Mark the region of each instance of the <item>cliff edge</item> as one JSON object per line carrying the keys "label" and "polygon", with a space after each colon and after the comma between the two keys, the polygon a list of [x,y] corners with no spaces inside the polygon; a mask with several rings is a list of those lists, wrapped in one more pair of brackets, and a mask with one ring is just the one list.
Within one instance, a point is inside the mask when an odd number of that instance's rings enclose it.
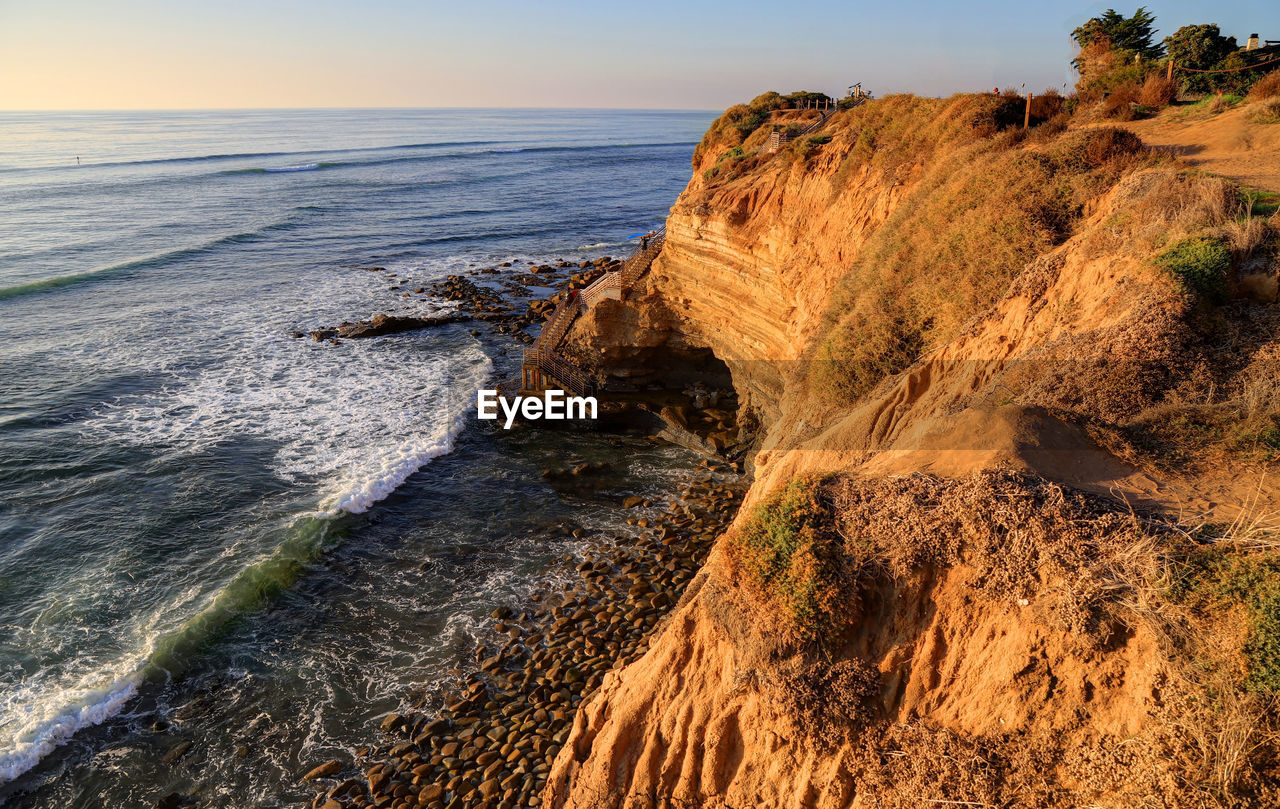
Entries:
{"label": "cliff edge", "polygon": [[696,149],[690,184],[671,209],[664,252],[625,300],[601,302],[572,327],[569,347],[579,362],[612,377],[658,385],[691,358],[723,364],[737,394],[740,422],[761,424],[752,488],[737,519],[643,657],[607,679],[579,714],[544,795],[544,806],[1263,806],[1276,804],[1274,697],[1280,687],[1280,561],[1272,557],[1280,490],[1268,472],[1280,457],[1280,319],[1276,213],[1257,206],[1233,181],[1194,170],[1123,129],[1077,128],[1051,104],[1023,131],[1020,102],[994,96],[890,97],[844,110],[771,152],[770,132],[807,126],[817,118],[768,94],[722,115]]}

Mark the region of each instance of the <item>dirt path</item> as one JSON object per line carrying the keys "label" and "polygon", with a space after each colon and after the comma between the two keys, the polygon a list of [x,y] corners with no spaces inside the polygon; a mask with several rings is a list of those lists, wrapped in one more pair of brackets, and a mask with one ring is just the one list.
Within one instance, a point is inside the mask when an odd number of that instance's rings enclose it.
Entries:
{"label": "dirt path", "polygon": [[1155,118],[1118,124],[1135,133],[1151,146],[1167,150],[1194,166],[1257,188],[1280,193],[1280,124],[1260,124],[1249,121],[1252,105],[1244,104],[1236,108],[1213,116],[1202,109],[1183,107],[1169,108]]}

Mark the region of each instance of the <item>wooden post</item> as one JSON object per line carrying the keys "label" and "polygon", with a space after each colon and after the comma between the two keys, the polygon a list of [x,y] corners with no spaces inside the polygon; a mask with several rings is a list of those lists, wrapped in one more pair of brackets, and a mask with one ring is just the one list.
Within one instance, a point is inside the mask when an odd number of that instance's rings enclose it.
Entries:
{"label": "wooden post", "polygon": [[1168,63],[1166,79],[1171,81],[1173,76],[1174,64],[1173,60],[1171,58]]}
{"label": "wooden post", "polygon": [[1029,124],[1031,109],[1031,105],[1033,94],[1031,93],[1027,93],[1026,100],[1026,104],[1024,118],[1024,129],[1029,128]]}

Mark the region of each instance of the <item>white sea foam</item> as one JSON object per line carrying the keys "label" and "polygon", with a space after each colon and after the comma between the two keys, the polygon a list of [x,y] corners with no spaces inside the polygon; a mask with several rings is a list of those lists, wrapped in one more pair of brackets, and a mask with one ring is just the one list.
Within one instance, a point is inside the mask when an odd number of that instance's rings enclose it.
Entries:
{"label": "white sea foam", "polygon": [[299,165],[268,168],[262,169],[266,172],[274,173],[308,171],[318,169],[319,163],[309,163]]}
{"label": "white sea foam", "polygon": [[[128,443],[166,446],[192,454],[246,438],[264,440],[275,446],[271,469],[285,481],[318,486],[317,508],[324,513],[361,512],[388,495],[428,461],[450,451],[491,365],[475,340],[453,345],[438,342],[428,345],[411,335],[343,341],[337,346],[291,337],[279,324],[249,325],[247,335],[232,324],[227,328],[235,350],[193,377],[180,377],[162,391],[105,407],[87,427],[107,432]],[[326,285],[311,290],[315,309],[304,329],[353,316],[334,299],[351,298]],[[395,304],[408,313],[424,314],[440,304],[411,300]],[[394,280],[407,286],[421,281],[410,268],[401,267]],[[386,278],[362,272],[364,287],[385,289]]]}
{"label": "white sea foam", "polygon": [[[269,286],[251,308],[242,299],[226,301],[224,312],[203,312],[216,334],[176,331],[168,341],[141,343],[124,338],[110,348],[115,360],[171,380],[165,387],[115,402],[87,420],[83,429],[95,440],[106,438],[194,456],[230,444],[247,444],[262,452],[267,469],[309,495],[317,517],[362,512],[391,493],[430,460],[451,451],[492,365],[476,341],[454,329],[449,338],[435,332],[327,344],[288,336],[293,327],[309,328],[380,311],[427,314],[441,303],[388,295],[388,277],[362,271],[336,274],[285,289]],[[117,715],[135,693],[158,648],[218,607],[230,576],[272,558],[278,549],[261,543],[271,537],[251,533],[231,538],[229,545],[212,551],[217,571],[189,570],[193,585],[169,594],[155,611],[135,618],[129,627],[101,628],[119,637],[97,653],[75,651],[76,622],[51,621],[31,643],[41,649],[73,652],[62,662],[0,688],[0,784],[15,779],[80,730]],[[98,590],[93,583],[68,579],[53,603],[91,602]],[[432,268],[390,267],[399,284],[423,283],[442,274]],[[288,314],[303,313],[303,323]]]}
{"label": "white sea foam", "polygon": [[0,763],[0,784],[13,780],[36,765],[43,757],[84,728],[99,724],[119,712],[137,690],[146,657],[146,652],[124,658],[107,670],[85,671],[71,682],[49,691],[43,678],[38,677],[25,681],[15,690],[0,694]]}

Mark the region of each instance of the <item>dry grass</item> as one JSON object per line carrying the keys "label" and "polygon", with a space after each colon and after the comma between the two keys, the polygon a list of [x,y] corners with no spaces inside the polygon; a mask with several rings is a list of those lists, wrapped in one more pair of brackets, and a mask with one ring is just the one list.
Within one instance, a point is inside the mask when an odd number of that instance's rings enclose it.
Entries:
{"label": "dry grass", "polygon": [[1255,123],[1266,124],[1273,124],[1280,123],[1280,97],[1272,97],[1252,105],[1249,112],[1249,120]]}
{"label": "dry grass", "polygon": [[1267,74],[1252,85],[1248,95],[1249,101],[1260,101],[1273,98],[1280,97],[1280,68]]}
{"label": "dry grass", "polygon": [[828,747],[854,740],[876,715],[876,704],[880,689],[880,671],[867,661],[855,656],[834,661],[806,659],[797,656],[780,663],[769,682],[779,703],[785,705],[803,733]]}
{"label": "dry grass", "polygon": [[1119,417],[1117,429],[1128,443],[1116,447],[1133,462],[1161,469],[1192,471],[1247,464],[1265,468],[1280,462],[1280,314],[1275,308],[1233,303],[1214,316],[1201,316],[1201,330],[1192,343],[1173,353],[1169,363],[1184,366],[1193,365],[1197,368],[1168,389],[1162,400],[1127,418]]}
{"label": "dry grass", "polygon": [[[925,477],[873,482],[845,480],[834,494],[840,527],[853,554],[873,554],[897,580],[922,567],[962,563],[974,570],[975,594],[1002,604],[1019,597],[1057,601],[1048,613],[1060,628],[1104,648],[1125,631],[1141,631],[1159,639],[1170,682],[1170,735],[1191,740],[1187,753],[1199,759],[1190,788],[1213,798],[1210,805],[1233,804],[1256,786],[1265,762],[1277,748],[1276,699],[1280,683],[1280,613],[1256,613],[1280,605],[1280,556],[1272,545],[1258,542],[1269,517],[1247,511],[1212,545],[1216,567],[1201,561],[1203,528],[1173,523],[1070,492],[1043,480],[988,472],[953,483]],[[1253,600],[1254,618],[1242,625],[1237,608],[1243,601]],[[1208,576],[1204,570],[1230,571]]]}
{"label": "dry grass", "polygon": [[[1162,673],[1161,704],[1152,704],[1142,733],[1122,744],[1083,749],[1070,740],[1079,729],[1030,727],[977,740],[876,722],[880,677],[873,662],[886,652],[867,639],[879,630],[852,625],[848,646],[829,660],[775,650],[772,662],[762,662],[755,681],[785,707],[804,735],[822,745],[853,743],[870,753],[853,757],[853,778],[863,788],[875,787],[887,806],[920,805],[919,801],[962,799],[979,805],[1088,806],[1089,794],[1109,794],[1119,783],[1139,794],[1164,796],[1163,806],[1263,806],[1276,785],[1265,769],[1278,746],[1275,697],[1280,685],[1280,613],[1265,612],[1280,601],[1280,555],[1256,543],[1255,519],[1243,520],[1208,546],[1204,526],[1179,524],[1135,512],[1119,503],[1073,492],[1039,478],[998,471],[950,481],[922,475],[878,480],[847,478],[805,483],[805,491],[827,504],[820,510],[849,568],[863,571],[842,585],[855,591],[837,602],[865,604],[868,616],[879,615],[877,599],[898,607],[917,582],[940,581],[946,568],[964,568],[972,600],[1001,610],[1016,602],[1034,605],[1017,620],[1047,622],[1041,631],[1063,633],[1088,649],[1081,660],[1095,660],[1125,647],[1136,634],[1154,639],[1157,650],[1142,664]],[[925,750],[941,743],[956,765],[933,765]],[[1077,719],[1084,726],[1092,710],[1111,711],[1109,704],[1084,702]],[[775,629],[757,621],[753,632],[774,637]]]}
{"label": "dry grass", "polygon": [[1101,101],[1099,107],[1103,117],[1123,122],[1134,120],[1137,116],[1136,106],[1139,102],[1142,86],[1136,80],[1127,82],[1116,87]]}
{"label": "dry grass", "polygon": [[1228,110],[1235,106],[1239,101],[1238,97],[1221,93],[1217,93],[1208,103],[1206,108],[1209,114],[1214,115],[1219,114]]}
{"label": "dry grass", "polygon": [[1127,623],[1121,596],[1132,596],[1158,575],[1155,549],[1158,543],[1135,515],[1039,479],[1006,473],[982,473],[957,483],[926,476],[872,483],[846,479],[832,493],[846,550],[862,566],[875,563],[894,579],[904,579],[921,566],[948,566],[962,563],[974,570],[975,587],[985,598],[1004,603],[1043,594],[1047,586],[1058,594],[1052,610],[1062,629],[1105,643],[1119,623]]}
{"label": "dry grass", "polygon": [[[1269,767],[1280,748],[1275,698],[1280,692],[1280,553],[1258,540],[1258,514],[1244,517],[1226,530],[1138,513],[1121,503],[1074,492],[1035,476],[986,471],[957,481],[919,475],[886,479],[840,478],[802,484],[806,516],[828,523],[811,525],[858,575],[841,584],[851,591],[834,602],[854,605],[842,645],[829,645],[818,655],[777,644],[777,625],[756,618],[743,624],[770,652],[753,658],[753,682],[779,704],[811,743],[846,762],[857,792],[877,795],[877,806],[916,806],[955,801],[988,806],[1081,807],[1157,797],[1164,807],[1266,807],[1280,787]],[[1009,632],[1028,631],[1062,682],[1085,677],[1112,654],[1141,654],[1132,663],[1155,673],[1159,696],[1128,709],[1111,701],[1130,698],[1124,689],[1086,698],[1076,706],[1068,691],[1048,696],[1076,718],[1065,727],[1040,723],[976,737],[890,721],[877,706],[892,696],[882,678],[898,676],[881,659],[910,641],[911,624],[880,627],[885,615],[908,616],[917,600],[929,606],[916,630],[929,633],[935,610],[1011,610]],[[1142,712],[1141,730],[1123,741],[1088,734],[1095,713],[1108,718],[1118,709]],[[956,580],[945,571],[959,571],[966,593],[933,585]],[[729,576],[741,593],[763,595],[740,575]],[[852,755],[829,750],[846,744]]]}
{"label": "dry grass", "polygon": [[1137,94],[1137,102],[1145,107],[1159,108],[1169,105],[1177,96],[1177,83],[1158,72],[1147,75]]}
{"label": "dry grass", "polygon": [[[902,370],[931,348],[952,339],[969,319],[1005,295],[1013,278],[1031,261],[1071,236],[1085,206],[1134,168],[1153,161],[1135,137],[1121,130],[1099,129],[1048,136],[1046,142],[1024,146],[999,143],[1002,136],[931,157],[925,177],[873,236],[834,293],[825,331],[809,348],[808,384],[817,397],[828,404],[850,403],[866,393],[883,378]],[[857,159],[857,141],[846,161]]]}
{"label": "dry grass", "polygon": [[1163,168],[1158,170],[1139,172],[1127,177],[1117,187],[1115,205],[1118,212],[1111,225],[1130,249],[1139,253],[1154,250],[1175,241],[1230,222],[1242,211],[1236,185],[1222,178],[1173,168]]}

